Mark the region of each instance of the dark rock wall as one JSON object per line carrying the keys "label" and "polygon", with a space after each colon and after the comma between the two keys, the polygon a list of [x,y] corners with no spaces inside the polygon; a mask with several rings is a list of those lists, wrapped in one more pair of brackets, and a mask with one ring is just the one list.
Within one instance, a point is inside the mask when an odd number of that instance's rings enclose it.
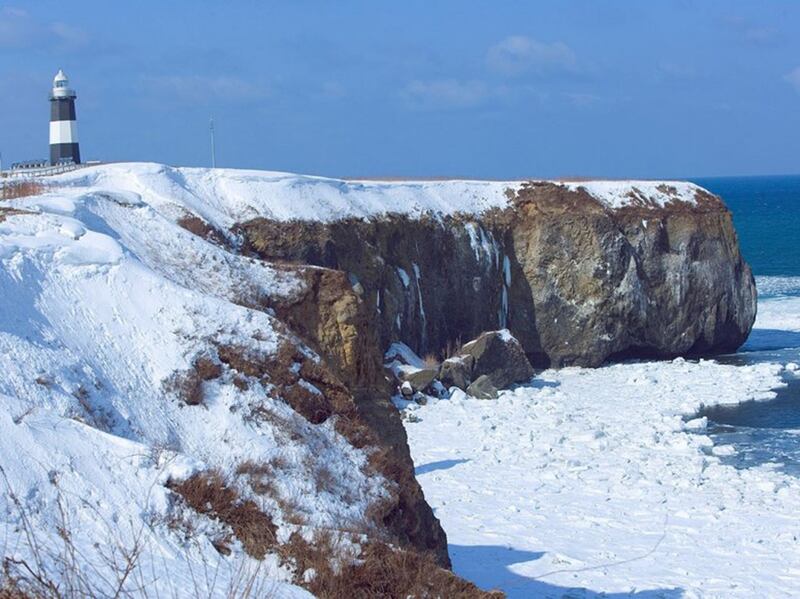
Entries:
{"label": "dark rock wall", "polygon": [[597,365],[610,358],[703,355],[734,350],[747,338],[755,316],[755,284],[750,270],[740,255],[730,214],[719,198],[699,192],[696,204],[675,201],[665,208],[650,204],[645,197],[625,208],[611,210],[585,193],[546,183],[532,183],[515,193],[509,208],[482,215],[414,218],[392,215],[367,221],[345,220],[331,223],[277,222],[258,219],[239,225],[246,249],[268,260],[319,265],[347,273],[351,287],[366,305],[381,349],[399,339],[419,353],[444,353],[447,347],[477,336],[481,331],[509,327],[535,365]]}

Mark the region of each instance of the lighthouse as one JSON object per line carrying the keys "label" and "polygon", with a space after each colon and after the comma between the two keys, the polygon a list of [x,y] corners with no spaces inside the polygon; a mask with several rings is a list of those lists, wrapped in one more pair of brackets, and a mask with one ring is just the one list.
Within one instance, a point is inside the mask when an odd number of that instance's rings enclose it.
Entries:
{"label": "lighthouse", "polygon": [[50,163],[54,165],[68,163],[80,164],[80,157],[77,128],[75,105],[76,94],[69,86],[69,80],[60,69],[54,78],[52,91],[50,97],[51,108],[50,129]]}

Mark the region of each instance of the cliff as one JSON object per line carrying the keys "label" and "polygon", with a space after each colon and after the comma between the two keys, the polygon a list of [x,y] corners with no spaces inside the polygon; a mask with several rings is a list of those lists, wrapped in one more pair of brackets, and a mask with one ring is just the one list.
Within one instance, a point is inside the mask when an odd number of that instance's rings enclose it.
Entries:
{"label": "cliff", "polygon": [[[735,350],[747,338],[755,317],[756,293],[752,273],[740,254],[730,213],[719,198],[688,184],[635,182],[582,184],[531,182],[507,186],[508,203],[477,214],[460,213],[382,214],[366,218],[345,218],[328,222],[255,218],[237,225],[246,250],[264,259],[318,265],[348,273],[353,287],[373,310],[371,317],[382,348],[399,339],[421,354],[441,352],[488,329],[507,328],[521,341],[531,361],[538,366],[596,366],[609,359],[713,355]],[[603,200],[604,192],[618,201]]]}

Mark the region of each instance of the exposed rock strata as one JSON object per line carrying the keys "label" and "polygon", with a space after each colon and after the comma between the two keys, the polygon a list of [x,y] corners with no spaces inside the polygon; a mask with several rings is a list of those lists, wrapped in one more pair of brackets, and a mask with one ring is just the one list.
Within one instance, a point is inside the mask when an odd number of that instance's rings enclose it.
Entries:
{"label": "exposed rock strata", "polygon": [[[414,468],[409,451],[406,434],[399,415],[390,402],[389,389],[383,376],[382,353],[370,311],[360,296],[355,292],[344,273],[320,268],[300,268],[295,271],[307,282],[305,288],[294,296],[273,300],[272,307],[279,317],[325,358],[327,366],[332,372],[323,383],[312,381],[322,391],[345,436],[354,437],[353,427],[367,426],[370,433],[369,445],[376,444],[381,448],[372,465],[396,485],[393,494],[375,517],[382,521],[393,542],[433,555],[441,566],[450,567],[446,535],[424,498],[421,488],[414,477]],[[348,401],[335,402],[330,399],[340,394]],[[347,414],[349,405],[355,405],[358,414]]]}
{"label": "exposed rock strata", "polygon": [[490,329],[507,328],[519,339],[534,365],[598,365],[609,358],[705,355],[735,350],[747,337],[755,317],[755,287],[752,273],[740,254],[730,213],[719,198],[699,190],[691,203],[678,196],[664,207],[631,189],[631,202],[612,209],[582,189],[541,182],[527,184],[510,194],[509,207],[476,215],[422,216],[389,215],[368,220],[348,219],[328,223],[255,219],[238,226],[247,250],[269,260],[318,265],[346,273],[351,288],[357,291],[370,312],[364,316],[382,348],[399,339],[420,354],[435,353]]}

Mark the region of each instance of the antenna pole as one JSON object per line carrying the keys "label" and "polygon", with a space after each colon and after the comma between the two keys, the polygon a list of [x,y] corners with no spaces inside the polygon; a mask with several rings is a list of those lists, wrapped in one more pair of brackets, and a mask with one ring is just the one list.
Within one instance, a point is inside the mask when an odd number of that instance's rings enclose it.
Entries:
{"label": "antenna pole", "polygon": [[211,156],[212,168],[216,168],[216,159],[215,142],[215,138],[214,121],[212,116],[210,122],[210,128],[211,150]]}

